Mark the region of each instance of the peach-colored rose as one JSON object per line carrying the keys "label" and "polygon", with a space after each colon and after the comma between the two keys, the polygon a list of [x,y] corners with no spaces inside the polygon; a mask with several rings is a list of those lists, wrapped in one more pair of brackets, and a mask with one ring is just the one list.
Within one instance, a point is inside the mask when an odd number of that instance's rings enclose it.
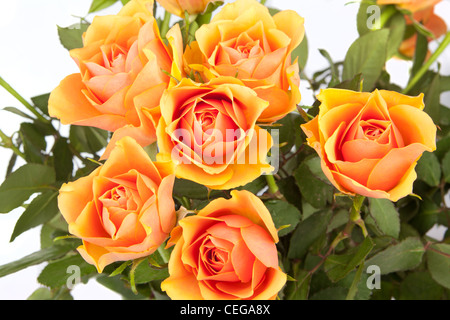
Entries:
{"label": "peach-colored rose", "polygon": [[59,208],[68,225],[70,233],[83,240],[83,244],[77,249],[86,261],[96,266],[100,273],[106,266],[117,261],[123,261],[135,259],[152,254],[168,237],[176,223],[175,207],[172,196],[172,191],[175,177],[173,173],[173,167],[171,163],[152,162],[141,146],[133,138],[125,137],[117,142],[105,164],[96,169],[90,175],[65,184],[61,187],[58,202]]}
{"label": "peach-colored rose", "polygon": [[328,178],[341,193],[356,194],[374,198],[385,198],[395,201],[411,193],[413,183],[416,178],[415,167],[418,160],[424,151],[433,151],[436,147],[436,127],[431,118],[424,112],[423,93],[416,97],[410,97],[393,91],[376,90],[371,93],[337,89],[326,89],[321,91],[317,98],[321,101],[319,115],[306,124],[301,126],[307,137],[308,144],[315,149],[321,158],[322,169]]}
{"label": "peach-colored rose", "polygon": [[179,225],[173,231],[168,245],[176,244],[169,259],[169,277],[161,283],[161,288],[174,300],[186,299],[193,300],[265,300],[274,299],[285,284],[287,277],[281,270],[278,264],[278,258],[276,244],[278,240],[277,232],[269,212],[260,199],[248,191],[239,191],[233,190],[231,199],[225,199],[221,198],[214,200],[196,215],[184,218],[179,221]]}
{"label": "peach-colored rose", "polygon": [[281,11],[272,17],[266,7],[255,0],[238,0],[224,6],[213,18],[211,22],[200,27],[195,34],[196,39],[186,50],[185,57],[187,73],[191,70],[200,72],[207,79],[218,76],[229,76],[236,77],[243,81],[245,85],[255,90],[259,97],[269,102],[269,106],[259,117],[260,122],[274,122],[295,109],[301,98],[299,87],[300,80],[297,59],[291,63],[291,53],[300,43],[304,36],[304,19],[294,11],[290,10]]}
{"label": "peach-colored rose", "polygon": [[164,7],[164,9],[171,13],[183,18],[185,17],[185,11],[190,15],[194,15],[203,13],[206,9],[210,3],[211,3],[223,0],[156,0],[160,5]]}
{"label": "peach-colored rose", "polygon": [[178,85],[166,91],[161,100],[161,109],[162,115],[157,130],[159,152],[158,157],[162,159],[170,159],[176,163],[176,173],[177,177],[191,180],[204,185],[212,189],[229,189],[249,183],[262,174],[270,172],[274,169],[266,162],[267,154],[272,145],[272,139],[268,132],[255,125],[258,117],[267,106],[267,102],[257,97],[253,90],[243,85],[241,81],[232,77],[221,77],[204,84],[197,83],[185,77]]}
{"label": "peach-colored rose", "polygon": [[[182,37],[178,26],[174,26],[166,35],[170,46],[166,46],[160,37],[156,21],[152,15],[153,0],[131,0],[117,15],[99,16],[95,17],[83,37],[83,48],[71,50],[70,55],[78,65],[80,72],[67,76],[51,94],[49,101],[49,115],[60,119],[63,124],[91,126],[114,132],[112,139],[102,158],[107,157],[115,142],[125,136],[131,136],[144,146],[156,141],[155,128],[160,117],[159,100],[164,90],[174,81],[163,70],[179,78],[181,74],[182,52]],[[142,117],[142,108],[150,110],[153,117]]]}

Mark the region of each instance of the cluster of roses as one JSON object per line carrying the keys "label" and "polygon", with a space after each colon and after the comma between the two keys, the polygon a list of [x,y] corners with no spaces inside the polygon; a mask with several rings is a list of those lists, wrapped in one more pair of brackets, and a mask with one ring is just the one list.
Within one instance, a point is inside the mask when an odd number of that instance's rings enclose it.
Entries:
{"label": "cluster of roses", "polygon": [[[272,169],[266,158],[273,142],[270,133],[256,125],[273,123],[295,109],[300,100],[298,63],[290,55],[301,42],[304,34],[303,19],[295,11],[285,10],[271,16],[267,8],[255,0],[238,0],[222,7],[209,23],[203,25],[195,32],[195,42],[184,43],[179,24],[175,25],[162,36],[153,13],[154,0],[132,0],[116,15],[96,16],[83,37],[83,48],[71,50],[70,54],[79,66],[80,72],[66,77],[50,95],[49,112],[64,124],[94,126],[114,133],[101,159],[107,160],[89,175],[62,185],[58,201],[60,210],[69,226],[69,232],[83,240],[78,252],[100,272],[112,262],[133,260],[152,254],[168,239],[167,247],[174,246],[169,261],[169,277],[162,284],[162,288],[172,299],[274,299],[288,278],[279,266],[277,249],[278,235],[270,214],[260,199],[251,192],[232,190],[230,199],[218,198],[193,215],[178,218],[172,194],[175,178],[187,179],[214,189],[229,190],[246,184]],[[332,183],[344,193],[396,200],[410,193],[415,176],[414,167],[422,152],[435,150],[436,127],[423,110],[423,97],[409,97],[393,92],[359,93],[347,90],[325,89],[317,98],[322,102],[319,115],[303,127],[310,144],[321,157],[323,170]],[[157,141],[157,161],[152,161],[143,148]],[[192,13],[202,12],[210,1],[191,1]],[[170,2],[160,1],[173,14],[183,15],[184,11]],[[257,148],[250,153],[250,146],[256,141]],[[230,136],[227,130],[239,133]]]}

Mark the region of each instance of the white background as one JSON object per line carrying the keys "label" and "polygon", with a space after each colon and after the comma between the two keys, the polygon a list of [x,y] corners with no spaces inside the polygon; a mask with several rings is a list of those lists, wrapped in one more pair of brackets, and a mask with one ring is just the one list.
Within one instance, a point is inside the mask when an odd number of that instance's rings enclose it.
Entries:
{"label": "white background", "polygon": [[[92,0],[0,0],[0,75],[27,100],[34,96],[47,93],[54,89],[63,78],[69,74],[78,71],[76,66],[60,43],[57,33],[57,25],[64,27],[80,21],[77,17],[86,16]],[[329,66],[327,62],[316,49],[323,48],[330,53],[334,61],[342,61],[350,45],[358,36],[356,28],[356,14],[359,4],[345,0],[268,0],[266,5],[282,9],[293,9],[305,18],[305,26],[310,49],[306,72],[310,77],[313,72]],[[35,228],[19,236],[12,244],[9,241],[13,227],[23,210],[17,209],[7,214],[0,214],[0,265],[14,261],[39,249],[39,236],[40,228]],[[45,264],[41,264],[0,279],[0,300],[11,299],[25,299],[39,286],[36,279]],[[87,285],[79,284],[72,292],[75,299],[121,299],[118,295],[101,286],[93,279]],[[386,65],[394,82],[404,86],[408,78],[409,63],[397,60],[390,60]],[[22,118],[0,109],[0,129],[9,135],[18,130]],[[24,107],[0,87],[0,108],[14,106],[26,112]],[[3,181],[11,151],[0,147],[0,183]],[[450,1],[444,0],[436,8],[436,12],[450,25]],[[442,74],[450,75],[450,49],[448,48],[439,59]],[[314,101],[307,87],[305,80],[301,86],[303,105],[310,105]],[[116,14],[121,6],[119,3],[97,14]],[[442,104],[450,106],[450,95],[441,95]],[[432,234],[436,237],[442,237],[443,228],[434,228]],[[88,20],[92,20],[92,15],[88,15]]]}

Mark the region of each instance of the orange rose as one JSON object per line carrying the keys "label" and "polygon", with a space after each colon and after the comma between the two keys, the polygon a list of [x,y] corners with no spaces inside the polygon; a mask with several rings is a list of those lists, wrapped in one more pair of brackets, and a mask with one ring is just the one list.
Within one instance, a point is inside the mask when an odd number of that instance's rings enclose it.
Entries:
{"label": "orange rose", "polygon": [[152,162],[143,149],[132,138],[126,137],[118,141],[105,164],[96,169],[89,175],[63,185],[60,190],[58,201],[59,208],[69,227],[69,232],[83,240],[83,245],[77,248],[79,252],[87,262],[96,266],[100,273],[106,265],[118,261],[123,261],[135,259],[149,255],[155,251],[167,238],[176,223],[175,207],[172,196],[172,191],[174,182],[173,167],[171,163]]}
{"label": "orange rose", "polygon": [[[413,15],[413,19],[423,24],[423,26],[427,29],[433,34],[435,39],[439,38],[447,32],[447,26],[445,22],[441,17],[437,16],[434,12],[434,8],[430,6],[430,8],[415,12]],[[399,51],[402,55],[410,59],[414,57],[417,39],[417,34],[413,34],[413,35],[402,42],[400,46]],[[406,16],[407,25],[411,25],[414,23]],[[435,40],[432,38],[428,38],[428,42]],[[428,57],[430,54],[428,52]]]}
{"label": "orange rose", "polygon": [[[434,13],[434,6],[442,0],[378,0],[377,5],[384,5],[395,4],[398,8],[410,11],[413,15],[413,19],[419,22],[428,30],[433,34],[435,39],[436,39],[443,35],[447,32],[447,27],[445,21],[440,17]],[[415,49],[416,47],[417,35],[415,32],[413,35],[403,41],[398,51],[405,57],[411,59],[414,57]],[[408,26],[414,24],[409,17],[405,15],[405,17]],[[430,38],[427,40],[430,41],[434,39]]]}
{"label": "orange rose", "polygon": [[194,15],[203,13],[210,3],[211,3],[223,0],[157,0],[160,4],[162,6],[169,12],[183,18],[185,17],[185,11],[190,15]]}
{"label": "orange rose", "polygon": [[321,158],[322,168],[329,180],[342,192],[349,194],[358,194],[374,198],[385,198],[395,201],[411,193],[413,183],[416,178],[415,168],[417,161],[423,152],[436,150],[436,127],[431,119],[424,111],[423,94],[416,97],[406,96],[392,91],[376,90],[371,93],[363,93],[339,89],[326,89],[321,91],[318,97],[321,103],[319,115],[306,124],[301,126],[308,137],[307,141],[309,145],[315,149]]}
{"label": "orange rose", "polygon": [[433,7],[438,3],[442,1],[440,0],[377,0],[377,4],[380,5],[388,5],[392,4],[397,6],[398,8],[402,9],[407,10],[413,13],[418,11],[432,7]]}
{"label": "orange rose", "polygon": [[292,10],[281,11],[272,17],[266,7],[255,0],[238,0],[233,3],[227,4],[213,18],[211,23],[201,26],[195,34],[197,42],[191,42],[191,47],[186,49],[185,60],[191,70],[200,72],[208,79],[218,76],[232,76],[242,80],[245,85],[255,90],[259,97],[270,102],[269,107],[259,116],[259,121],[266,122],[276,121],[295,109],[301,98],[299,87],[299,69],[297,60],[291,64],[291,53],[302,41],[304,34],[304,19]]}
{"label": "orange rose", "polygon": [[267,106],[267,102],[257,97],[253,90],[244,86],[240,80],[230,77],[221,77],[204,84],[196,83],[186,77],[176,86],[166,91],[161,100],[161,109],[162,115],[157,131],[159,152],[158,157],[162,159],[170,159],[177,163],[176,170],[177,177],[191,180],[204,185],[212,189],[229,189],[240,186],[252,181],[263,173],[274,170],[266,161],[267,152],[272,147],[272,139],[268,132],[255,125],[257,118]]}
{"label": "orange rose", "polygon": [[[171,73],[175,76],[180,76],[179,64],[181,60],[183,48],[181,34],[177,25],[167,35],[170,45],[166,46],[160,37],[156,21],[152,15],[153,0],[132,0],[116,15],[96,16],[83,37],[84,48],[71,50],[70,54],[79,66],[80,72],[66,77],[51,94],[49,101],[49,115],[60,119],[63,124],[69,124],[91,126],[114,132],[112,139],[103,157],[106,158],[116,142],[122,137],[131,136],[144,146],[155,141],[155,128],[160,116],[159,101],[163,91],[169,86],[171,79],[161,69]],[[151,109],[152,117],[143,117],[141,108]]]}
{"label": "orange rose", "polygon": [[231,199],[220,198],[213,201],[194,216],[190,216],[179,221],[179,225],[173,231],[168,245],[176,244],[170,256],[169,267],[169,277],[161,283],[161,288],[173,299],[206,300],[234,299],[245,300],[263,300],[274,299],[285,284],[287,277],[280,269],[278,262],[277,248],[278,236],[270,214],[260,199],[248,191],[237,191],[233,190]]}

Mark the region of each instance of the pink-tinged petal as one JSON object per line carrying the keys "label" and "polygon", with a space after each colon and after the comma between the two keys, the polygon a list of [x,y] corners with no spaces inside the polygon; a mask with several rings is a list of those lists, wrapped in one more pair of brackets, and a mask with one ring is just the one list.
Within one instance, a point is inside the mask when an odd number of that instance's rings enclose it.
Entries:
{"label": "pink-tinged petal", "polygon": [[368,179],[367,184],[368,188],[375,190],[381,190],[388,191],[396,186],[411,166],[411,165],[415,163],[421,155],[426,150],[426,146],[418,143],[414,143],[403,148],[393,149],[382,159],[378,163],[374,168]]}
{"label": "pink-tinged petal", "polygon": [[278,259],[277,250],[273,240],[270,235],[266,230],[261,227],[257,225],[254,225],[249,227],[243,228],[241,230],[242,236],[246,244],[249,249],[255,256],[259,260],[267,267],[278,267]]}
{"label": "pink-tinged petal", "polygon": [[436,148],[436,134],[437,128],[430,116],[418,108],[408,105],[397,105],[389,109],[391,119],[394,124],[400,133],[405,145],[416,143],[420,143],[424,145],[427,151],[434,151]]}
{"label": "pink-tinged petal", "polygon": [[235,270],[236,274],[241,282],[249,282],[252,278],[253,266],[255,259],[254,254],[250,251],[245,242],[241,240],[236,244],[231,252],[231,261]]}

